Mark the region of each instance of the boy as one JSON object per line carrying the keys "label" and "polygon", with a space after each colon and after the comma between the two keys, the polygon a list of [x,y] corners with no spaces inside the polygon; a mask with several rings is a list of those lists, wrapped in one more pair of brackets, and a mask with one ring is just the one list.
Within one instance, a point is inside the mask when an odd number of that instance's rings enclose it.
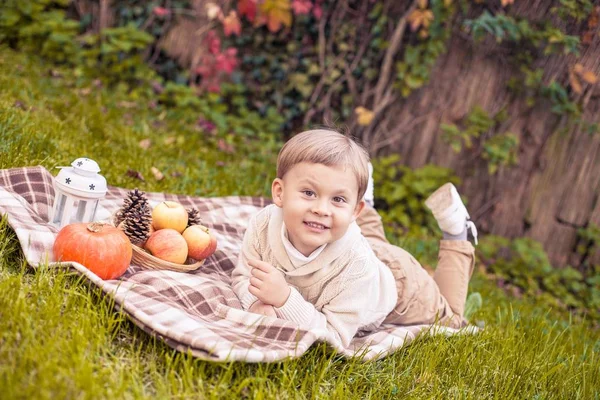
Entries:
{"label": "boy", "polygon": [[365,205],[364,195],[369,181],[368,155],[358,144],[342,134],[327,130],[313,130],[301,133],[289,140],[280,151],[277,162],[277,177],[272,184],[273,204],[260,211],[251,220],[244,236],[242,251],[233,274],[233,288],[245,310],[298,322],[299,326],[326,328],[346,347],[357,332],[373,330],[383,323],[404,324],[430,324],[438,321],[453,328],[462,326],[468,284],[474,265],[474,248],[466,239],[468,226],[477,236],[468,214],[453,185],[447,183],[431,195],[426,204],[432,211],[444,233],[440,248],[439,263],[432,279],[409,253],[387,242],[379,216],[373,208]]}

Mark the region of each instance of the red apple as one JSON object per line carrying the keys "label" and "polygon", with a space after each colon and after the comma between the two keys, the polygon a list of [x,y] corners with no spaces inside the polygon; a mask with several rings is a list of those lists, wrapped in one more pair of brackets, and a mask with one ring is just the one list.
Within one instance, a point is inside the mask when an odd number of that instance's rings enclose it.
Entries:
{"label": "red apple", "polygon": [[215,252],[217,245],[217,241],[215,236],[211,233],[207,227],[200,225],[192,225],[183,232],[183,236],[188,246],[188,256],[197,260],[202,260],[207,258]]}
{"label": "red apple", "polygon": [[163,260],[175,263],[182,264],[186,261],[188,253],[188,247],[186,241],[180,233],[173,229],[167,228],[165,229],[157,230],[150,236],[145,245],[145,249],[149,251],[153,255]]}
{"label": "red apple", "polygon": [[173,229],[180,233],[182,233],[186,227],[188,222],[188,214],[186,209],[179,203],[172,201],[165,201],[155,206],[152,212],[152,222],[153,226],[156,230],[167,229]]}

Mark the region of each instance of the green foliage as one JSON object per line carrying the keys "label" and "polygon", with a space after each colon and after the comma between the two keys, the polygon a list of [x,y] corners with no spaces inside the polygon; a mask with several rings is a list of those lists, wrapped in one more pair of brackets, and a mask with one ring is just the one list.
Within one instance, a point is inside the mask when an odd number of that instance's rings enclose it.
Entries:
{"label": "green foliage", "polygon": [[448,143],[455,152],[458,153],[462,150],[463,146],[468,149],[472,148],[474,140],[478,138],[484,133],[488,131],[494,127],[498,121],[494,118],[490,117],[487,112],[478,106],[475,106],[471,112],[467,115],[465,123],[465,128],[462,130],[453,124],[441,124],[440,128],[444,133],[442,137],[444,141]]}
{"label": "green foliage", "polygon": [[118,82],[133,84],[150,80],[157,75],[145,64],[142,53],[154,40],[152,36],[136,28],[132,24],[122,27],[108,28],[103,30],[98,34],[88,34],[81,40],[84,46],[81,52],[81,63],[83,71],[87,76],[96,76],[101,77],[111,84]]}
{"label": "green foliage", "polygon": [[544,70],[540,68],[532,69],[527,65],[521,65],[520,70],[521,74],[510,78],[507,86],[516,94],[521,94],[526,96],[526,104],[531,107],[535,105],[536,99],[538,97],[546,98],[552,103],[551,112],[558,115],[563,115],[577,117],[581,116],[581,107],[575,102],[570,99],[567,89],[555,80],[546,85],[543,81]]}
{"label": "green foliage", "polygon": [[161,104],[170,107],[193,110],[199,113],[200,117],[213,123],[219,132],[239,134],[243,137],[256,137],[262,132],[276,132],[283,122],[283,118],[272,109],[268,110],[265,116],[260,115],[259,113],[248,109],[244,86],[237,84],[223,84],[221,93],[206,93],[201,96],[191,87],[168,82],[158,97]]}
{"label": "green foliage", "polygon": [[482,157],[488,161],[488,170],[489,174],[495,174],[500,166],[513,166],[518,164],[518,155],[519,139],[515,134],[507,133],[496,135],[485,141],[483,145],[483,152]]}
{"label": "green foliage", "polygon": [[581,241],[577,249],[578,253],[583,254],[592,254],[597,251],[600,251],[600,226],[595,224],[591,224],[587,227],[578,229],[578,236]]}
{"label": "green foliage", "polygon": [[413,91],[423,86],[429,82],[431,71],[437,60],[446,50],[446,43],[450,36],[453,15],[455,14],[455,7],[451,4],[446,5],[446,2],[442,0],[431,0],[431,10],[434,16],[434,20],[428,30],[428,36],[417,43],[407,46],[402,60],[396,63],[396,77],[394,84],[403,97],[407,97]]}
{"label": "green foliage", "polygon": [[594,5],[592,1],[588,0],[558,0],[560,6],[555,6],[551,8],[551,12],[557,15],[562,19],[565,20],[572,18],[577,22],[579,22],[587,18],[593,9]]}
{"label": "green foliage", "polygon": [[493,15],[486,10],[478,18],[471,20],[467,20],[463,23],[471,32],[476,41],[482,39],[485,35],[489,34],[495,37],[496,41],[500,43],[506,40],[513,42],[526,44],[531,47],[529,51],[536,49],[542,49],[544,55],[557,54],[557,53],[578,55],[579,37],[566,34],[549,23],[545,23],[539,27],[534,27],[525,19],[518,19],[502,14]]}
{"label": "green foliage", "polygon": [[478,250],[481,260],[486,266],[500,281],[512,284],[518,288],[518,292],[530,297],[537,297],[556,307],[565,307],[569,309],[587,313],[594,319],[600,319],[600,290],[598,284],[600,280],[600,266],[592,268],[584,274],[577,270],[570,267],[562,268],[553,268],[541,244],[531,238],[519,238],[511,240],[497,236],[489,235],[482,238]]}
{"label": "green foliage", "polygon": [[553,81],[546,85],[541,87],[541,94],[552,102],[553,105],[551,109],[552,112],[559,115],[564,115],[579,116],[581,113],[580,107],[570,99],[567,90],[562,85],[555,81]]}
{"label": "green foliage", "polygon": [[[449,144],[456,153],[460,152],[464,147],[468,149],[472,148],[475,140],[479,139],[482,135],[489,131],[498,127],[507,117],[506,111],[502,110],[493,117],[489,116],[487,112],[477,105],[473,110],[468,114],[464,125],[464,130],[453,124],[441,124],[440,128],[443,132],[442,139]],[[519,140],[517,136],[511,133],[505,132],[494,136],[482,142],[482,150],[481,157],[487,161],[489,174],[493,174],[497,172],[498,168],[502,166],[515,166],[518,162],[518,154]]]}
{"label": "green foliage", "polygon": [[377,184],[376,197],[376,206],[385,224],[393,229],[421,235],[439,231],[437,224],[431,213],[424,204],[425,199],[444,183],[449,182],[459,184],[460,180],[452,174],[452,170],[433,165],[429,165],[416,169],[412,169],[399,163],[399,157],[395,155],[373,159],[374,172],[372,177]]}
{"label": "green foliage", "polygon": [[19,47],[57,62],[70,62],[76,57],[78,49],[75,39],[79,30],[79,23],[66,18],[64,9],[68,4],[69,0],[33,0],[29,1],[15,0],[5,0],[0,10],[0,42],[5,42],[14,47]]}

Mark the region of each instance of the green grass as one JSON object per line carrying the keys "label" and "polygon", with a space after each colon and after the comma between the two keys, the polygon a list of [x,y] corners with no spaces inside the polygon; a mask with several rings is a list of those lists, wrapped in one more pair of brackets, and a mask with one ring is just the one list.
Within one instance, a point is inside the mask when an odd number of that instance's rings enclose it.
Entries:
{"label": "green grass", "polygon": [[[422,338],[383,360],[365,363],[336,356],[326,345],[316,345],[301,358],[275,364],[210,363],[174,351],[137,328],[94,288],[69,271],[40,268],[33,271],[26,266],[15,235],[4,219],[0,224],[0,386],[2,399],[25,398],[278,398],[488,398],[589,399],[600,398],[600,333],[584,320],[569,320],[569,315],[538,302],[511,298],[476,272],[470,290],[482,292],[484,304],[473,319],[485,322],[486,330],[474,336]],[[132,108],[127,95],[95,87],[90,82],[78,81],[63,70],[64,78],[52,78],[40,62],[2,49],[0,59],[0,169],[40,164],[50,169],[84,155],[97,160],[111,185],[204,196],[243,195],[268,195],[278,143],[265,137],[247,141],[220,133],[216,138],[195,128],[196,114],[149,107],[146,100],[139,100]],[[432,260],[436,257],[430,247],[405,239],[408,250]],[[219,137],[232,142],[237,148],[233,155],[218,150]],[[138,170],[147,178],[144,183],[126,175],[128,169]],[[168,177],[157,182],[149,170],[154,165]],[[137,144],[148,137],[154,144],[146,151]],[[174,144],[163,143],[168,137],[177,137]]]}

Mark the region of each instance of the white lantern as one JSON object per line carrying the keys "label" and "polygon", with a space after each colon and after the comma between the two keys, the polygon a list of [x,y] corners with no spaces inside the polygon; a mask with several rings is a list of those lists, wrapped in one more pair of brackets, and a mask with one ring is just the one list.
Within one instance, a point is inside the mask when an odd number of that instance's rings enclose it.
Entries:
{"label": "white lantern", "polygon": [[99,200],[104,197],[107,191],[107,186],[106,179],[97,173],[101,170],[96,162],[87,158],[78,158],[71,163],[71,167],[63,167],[54,180],[55,197],[52,211],[50,217],[50,222],[60,228],[71,223],[82,222],[90,222],[94,220]]}

